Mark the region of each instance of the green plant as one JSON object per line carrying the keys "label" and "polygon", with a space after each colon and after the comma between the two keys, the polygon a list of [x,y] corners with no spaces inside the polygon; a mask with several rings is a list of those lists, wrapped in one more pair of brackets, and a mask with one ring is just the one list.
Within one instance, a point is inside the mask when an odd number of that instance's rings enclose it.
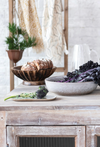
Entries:
{"label": "green plant", "polygon": [[22,30],[18,25],[17,27],[15,23],[10,24],[10,22],[8,28],[11,34],[12,35],[8,37],[7,36],[5,41],[6,43],[7,45],[8,43],[8,49],[11,50],[23,50],[29,47],[36,46],[36,39],[34,36],[33,38],[29,37],[29,36],[25,30]]}
{"label": "green plant", "polygon": [[45,87],[46,86],[40,86],[39,89],[40,90],[38,90],[34,93],[21,93],[20,95],[16,95],[5,98],[4,101],[5,101],[12,98],[20,98],[18,99],[22,98],[20,99],[25,98],[34,98],[32,99],[36,98],[34,99],[38,98],[36,99],[41,99],[45,97],[47,95],[48,91]]}

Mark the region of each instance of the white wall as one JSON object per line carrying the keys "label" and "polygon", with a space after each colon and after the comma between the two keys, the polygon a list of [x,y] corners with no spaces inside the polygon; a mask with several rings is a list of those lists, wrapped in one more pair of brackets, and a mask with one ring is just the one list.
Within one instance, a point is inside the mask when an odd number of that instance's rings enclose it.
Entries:
{"label": "white wall", "polygon": [[[98,53],[99,56],[100,52],[100,8],[100,1],[98,0],[69,0],[69,52],[70,50],[69,57],[69,71],[71,68],[71,63],[72,57],[73,47],[75,44],[86,43],[91,47],[89,48],[96,50]],[[8,29],[7,29],[9,18],[8,4],[8,0],[0,0],[0,44],[0,97],[4,96],[5,94],[9,92],[9,84],[10,86],[9,79],[9,60],[6,51],[6,45],[4,41],[6,36],[8,35]],[[44,53],[38,54],[32,51],[34,50],[31,49],[27,49],[24,53],[22,60],[17,64],[20,65],[21,65],[29,60],[33,60],[37,57],[41,56],[42,58],[44,55]],[[36,0],[36,4],[39,18],[40,20],[40,25],[42,21],[43,4],[43,0]],[[15,76],[15,85],[17,86],[21,81],[22,80],[18,80]],[[60,63],[63,64],[63,62]]]}
{"label": "white wall", "polygon": [[89,45],[90,49],[93,49],[97,51],[99,56],[100,52],[100,1],[96,0],[69,0],[69,51],[70,49],[69,63],[71,62],[72,56],[73,46],[76,44],[81,44],[87,43]]}

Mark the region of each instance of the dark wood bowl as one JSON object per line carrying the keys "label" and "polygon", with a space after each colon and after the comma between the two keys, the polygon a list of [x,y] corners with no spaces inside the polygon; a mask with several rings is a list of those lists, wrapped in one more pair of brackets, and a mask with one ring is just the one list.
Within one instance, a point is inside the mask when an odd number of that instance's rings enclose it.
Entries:
{"label": "dark wood bowl", "polygon": [[38,71],[37,70],[29,71],[21,71],[21,67],[23,66],[16,66],[10,69],[12,70],[12,71],[14,75],[15,75],[19,78],[25,81],[42,81],[46,78],[50,76],[55,72],[56,68],[56,67],[51,68],[53,69],[42,69]]}

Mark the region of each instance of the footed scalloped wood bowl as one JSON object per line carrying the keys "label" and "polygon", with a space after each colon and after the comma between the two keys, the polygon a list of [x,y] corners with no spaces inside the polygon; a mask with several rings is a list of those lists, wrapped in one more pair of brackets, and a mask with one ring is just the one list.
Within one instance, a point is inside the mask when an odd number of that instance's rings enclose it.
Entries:
{"label": "footed scalloped wood bowl", "polygon": [[50,76],[55,72],[56,68],[56,67],[51,68],[53,69],[42,69],[38,71],[34,70],[35,71],[21,71],[21,67],[23,66],[16,66],[10,69],[12,70],[12,71],[14,75],[15,75],[19,78],[25,81],[31,82],[29,81],[33,82],[31,81],[35,82],[33,81],[42,81],[46,78]]}

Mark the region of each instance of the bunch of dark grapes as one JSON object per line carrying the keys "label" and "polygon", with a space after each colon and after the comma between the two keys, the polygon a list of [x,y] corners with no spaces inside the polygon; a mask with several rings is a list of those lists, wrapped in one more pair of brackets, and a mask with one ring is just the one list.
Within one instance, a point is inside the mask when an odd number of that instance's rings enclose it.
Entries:
{"label": "bunch of dark grapes", "polygon": [[79,71],[82,72],[84,72],[90,69],[97,68],[98,66],[100,66],[100,65],[99,65],[98,65],[97,61],[95,64],[94,62],[90,60],[91,61],[89,61],[81,66],[79,67]]}

